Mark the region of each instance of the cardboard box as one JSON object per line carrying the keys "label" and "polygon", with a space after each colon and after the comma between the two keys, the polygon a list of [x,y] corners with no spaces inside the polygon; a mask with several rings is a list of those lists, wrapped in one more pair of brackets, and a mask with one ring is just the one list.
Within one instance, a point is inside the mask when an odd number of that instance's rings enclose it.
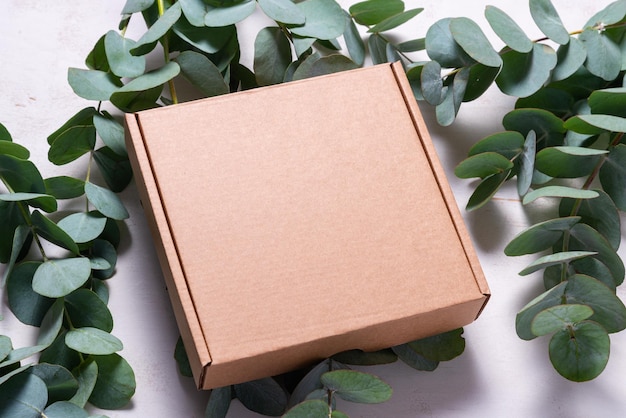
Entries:
{"label": "cardboard box", "polygon": [[198,387],[207,389],[282,373],[349,349],[376,350],[454,329],[474,321],[484,306],[490,294],[461,217],[401,66],[388,64],[242,92],[127,115],[127,140],[138,188],[148,218],[177,319]]}

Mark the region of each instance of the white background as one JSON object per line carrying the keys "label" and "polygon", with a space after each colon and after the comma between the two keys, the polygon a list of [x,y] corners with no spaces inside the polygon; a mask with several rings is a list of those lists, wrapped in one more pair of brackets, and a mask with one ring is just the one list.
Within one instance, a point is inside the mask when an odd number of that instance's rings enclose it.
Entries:
{"label": "white background", "polygon": [[[509,258],[501,252],[507,242],[531,222],[548,217],[540,211],[523,211],[513,187],[508,187],[497,194],[493,202],[477,212],[463,213],[493,294],[490,302],[477,322],[465,327],[466,351],[461,357],[441,365],[435,372],[418,372],[401,363],[365,369],[388,381],[395,390],[391,401],[378,405],[339,404],[343,410],[353,417],[622,417],[626,408],[626,333],[612,335],[611,357],[606,371],[592,382],[578,384],[566,381],[553,370],[547,355],[547,337],[528,342],[518,339],[514,329],[515,313],[542,290],[540,275],[521,277],[517,274],[533,257]],[[75,96],[66,81],[67,67],[84,68],[84,59],[100,36],[117,27],[124,0],[60,1],[22,0],[3,0],[0,15],[0,120],[11,132],[15,141],[29,148],[44,177],[71,173],[79,176],[85,168],[84,159],[70,166],[58,168],[47,162],[46,137],[80,109],[93,104]],[[110,305],[115,321],[114,333],[126,344],[122,354],[134,368],[137,380],[137,392],[131,403],[122,410],[105,412],[109,417],[202,417],[208,393],[196,391],[191,380],[179,377],[172,355],[178,335],[149,232],[133,184],[122,195],[132,217],[126,222],[117,273],[110,281],[111,296]],[[463,105],[459,118],[451,128],[440,128],[434,120],[432,109],[421,106],[459,205],[463,208],[475,184],[454,178],[452,169],[462,160],[473,143],[491,133],[501,130],[501,117],[512,108],[514,100],[493,89],[473,103]],[[494,4],[512,16],[532,39],[543,37],[531,20],[526,2],[495,0],[449,1],[407,0],[407,8],[424,7],[425,11],[412,21],[394,32],[398,39],[406,40],[424,36],[428,27],[442,17],[466,16],[473,19],[481,26],[496,48],[503,46],[489,28],[483,14],[485,5]],[[553,0],[568,30],[578,30],[598,10],[610,3],[606,0]],[[2,294],[0,333],[11,336],[16,347],[34,344],[33,329],[14,321]],[[258,29],[267,23],[263,17],[255,16],[240,31],[244,63],[251,63],[251,46]],[[228,417],[251,417],[256,416],[234,401]],[[137,40],[143,29],[137,18],[127,35]],[[356,1],[339,1],[345,8]],[[626,291],[622,289],[617,292],[624,300]],[[544,202],[534,206],[550,209]]]}

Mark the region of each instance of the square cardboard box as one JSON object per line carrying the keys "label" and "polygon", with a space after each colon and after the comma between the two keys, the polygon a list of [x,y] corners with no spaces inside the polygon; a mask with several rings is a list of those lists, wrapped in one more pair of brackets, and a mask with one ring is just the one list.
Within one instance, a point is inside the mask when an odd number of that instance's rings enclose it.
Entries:
{"label": "square cardboard box", "polygon": [[376,350],[451,330],[474,321],[488,300],[489,291],[470,240],[401,65],[381,65],[150,110],[127,116],[127,141],[139,192],[149,221],[175,313],[198,387],[207,389],[282,373],[349,349]]}

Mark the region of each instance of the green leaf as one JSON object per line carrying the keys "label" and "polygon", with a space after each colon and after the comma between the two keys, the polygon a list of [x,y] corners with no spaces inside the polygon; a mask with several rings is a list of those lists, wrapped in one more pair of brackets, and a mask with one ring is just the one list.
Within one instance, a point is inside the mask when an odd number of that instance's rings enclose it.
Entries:
{"label": "green leaf", "polygon": [[104,45],[106,53],[107,61],[112,72],[119,77],[129,77],[133,78],[141,75],[145,72],[146,66],[146,61],[145,57],[132,56],[130,51],[138,44],[136,42],[119,34],[114,31],[108,31],[104,38]]}
{"label": "green leaf", "polygon": [[388,364],[396,361],[397,357],[391,349],[385,349],[372,352],[365,352],[361,350],[351,350],[342,352],[335,355],[332,358],[340,363],[354,365],[369,365]]}
{"label": "green leaf", "polygon": [[533,48],[533,43],[526,35],[522,29],[517,24],[517,23],[504,12],[495,6],[487,6],[485,10],[485,16],[489,24],[499,38],[510,48],[521,53],[529,53]]}
{"label": "green leaf", "polygon": [[305,16],[295,4],[289,0],[257,0],[264,13],[274,21],[289,24],[301,25],[305,23]]}
{"label": "green leaf", "polygon": [[348,13],[344,12],[346,20],[346,27],[343,35],[349,55],[357,65],[362,66],[365,59],[365,45],[357,28],[354,22]]}
{"label": "green leaf", "polygon": [[60,220],[57,224],[63,230],[77,243],[85,243],[93,240],[99,236],[103,232],[106,222],[106,218],[101,215],[100,213],[92,211],[93,212],[82,212],[71,214]]}
{"label": "green leaf", "polygon": [[386,18],[378,23],[372,27],[368,29],[368,33],[380,33],[388,31],[397,27],[407,22],[420,13],[425,9],[421,8],[414,8],[416,9],[407,10],[392,16]]}
{"label": "green leaf", "polygon": [[424,356],[418,353],[408,344],[403,344],[392,347],[393,352],[397,355],[400,360],[409,366],[417,370],[424,371],[432,371],[436,369],[439,365],[439,361],[425,358]]}
{"label": "green leaf", "polygon": [[7,382],[3,383],[0,393],[0,410],[4,417],[35,418],[40,418],[42,412],[46,405],[48,397],[46,385],[39,377],[30,373],[20,373],[10,378]]}
{"label": "green leaf", "polygon": [[567,304],[565,305],[559,305],[548,308],[538,313],[532,321],[531,328],[534,335],[541,336],[546,335],[560,330],[567,329],[567,327],[589,318],[593,315],[593,311],[589,306],[578,304]]}
{"label": "green leaf", "polygon": [[506,131],[493,134],[481,140],[473,145],[469,150],[468,155],[471,156],[483,153],[492,152],[498,153],[510,160],[521,153],[524,143],[524,136],[516,131]]}
{"label": "green leaf", "polygon": [[200,27],[204,27],[204,19],[207,12],[207,4],[202,0],[179,0],[182,10],[182,12],[186,18],[193,26]]}
{"label": "green leaf", "polygon": [[537,25],[545,35],[555,42],[563,45],[569,43],[569,33],[565,28],[555,8],[550,0],[530,0],[529,4],[531,15]]}
{"label": "green leaf", "polygon": [[5,284],[8,277],[11,273],[18,259],[24,250],[27,250],[32,241],[31,229],[26,224],[22,224],[15,229],[12,240],[11,252],[9,261],[0,280],[0,288],[4,287]]}
{"label": "green leaf", "polygon": [[353,4],[349,9],[349,12],[355,22],[365,26],[375,25],[388,18],[403,12],[404,10],[404,2],[401,0],[368,0]]}
{"label": "green leaf", "polygon": [[40,327],[40,332],[37,341],[37,345],[43,347],[47,347],[52,344],[61,330],[63,322],[64,308],[62,299],[57,299],[50,308],[43,318]]}
{"label": "green leaf", "polygon": [[10,155],[16,158],[25,160],[30,157],[30,153],[28,149],[16,143],[11,142],[7,140],[0,140],[0,154],[6,155]]}
{"label": "green leaf", "polygon": [[559,118],[568,118],[574,111],[574,99],[572,95],[564,90],[548,87],[544,87],[535,93],[525,98],[520,98],[516,101],[515,106],[516,109],[528,108],[537,108],[545,110],[552,113]]}
{"label": "green leaf", "polygon": [[534,130],[528,132],[519,160],[519,168],[517,186],[518,193],[520,196],[524,196],[530,188],[533,178],[533,174],[535,170],[536,147],[537,141],[536,134]]}
{"label": "green leaf", "polygon": [[57,199],[70,199],[78,197],[84,194],[84,181],[76,178],[65,176],[58,176],[56,177],[52,177],[44,180],[46,191],[46,193],[53,196]]}
{"label": "green leaf", "polygon": [[257,34],[254,45],[254,71],[256,75],[257,83],[261,86],[282,83],[286,71],[291,62],[291,49],[289,41],[279,27],[265,27]]}
{"label": "green leaf", "polygon": [[561,305],[567,283],[567,282],[563,282],[546,291],[529,302],[516,316],[516,331],[519,337],[524,340],[531,340],[537,337],[531,330],[531,324],[536,315],[540,312],[548,308],[559,305]]}
{"label": "green leaf", "polygon": [[622,61],[620,47],[611,38],[600,31],[593,29],[585,29],[579,36],[587,51],[587,58],[585,62],[585,67],[593,74],[607,81],[611,81],[617,78],[622,66]]}
{"label": "green leaf", "polygon": [[77,245],[67,233],[51,220],[44,216],[38,211],[35,210],[31,216],[31,221],[37,234],[48,241],[54,244],[62,247],[76,254],[80,253]]}
{"label": "green leaf", "polygon": [[586,257],[593,256],[597,254],[596,252],[588,251],[565,251],[541,257],[530,264],[518,274],[524,276],[553,265],[568,263],[572,261]]}
{"label": "green leaf", "polygon": [[397,46],[399,51],[404,52],[415,52],[424,50],[426,47],[425,42],[425,38],[417,38],[419,39],[407,40],[409,41],[400,42]]}
{"label": "green leaf", "polygon": [[615,292],[593,277],[577,274],[568,279],[565,295],[568,303],[588,305],[593,311],[593,315],[589,319],[598,323],[603,326],[608,333],[613,333],[621,331],[626,328],[626,308]]}
{"label": "green leaf", "polygon": [[494,174],[498,174],[511,169],[513,167],[513,163],[507,158],[496,152],[486,152],[473,155],[462,161],[454,170],[455,175],[460,178],[469,178],[478,177],[483,179]]}
{"label": "green leaf", "polygon": [[303,402],[296,405],[284,414],[282,418],[307,418],[324,417],[328,417],[329,411],[329,407],[327,403],[321,400],[316,399],[314,400],[308,400]]}
{"label": "green leaf", "polygon": [[466,206],[466,210],[469,211],[477,209],[485,205],[495,194],[508,178],[509,172],[507,171],[487,177],[481,181],[470,198]]}
{"label": "green leaf", "polygon": [[98,366],[98,377],[89,401],[95,406],[102,409],[116,409],[121,408],[128,404],[136,389],[136,384],[134,372],[126,360],[117,354],[113,354],[105,356],[93,356]]}
{"label": "green leaf", "polygon": [[173,31],[181,38],[193,46],[204,52],[211,54],[217,53],[234,37],[236,37],[236,31],[234,26],[216,27],[196,27],[192,25],[183,16],[173,27]]}
{"label": "green leaf", "polygon": [[470,19],[466,18],[453,18],[450,22],[450,31],[457,44],[474,60],[484,65],[491,67],[498,67],[502,66],[502,60],[499,54],[495,51],[478,25]]}
{"label": "green leaf", "polygon": [[371,374],[350,370],[337,370],[324,373],[321,377],[321,381],[328,389],[332,390],[341,398],[350,402],[367,403],[381,403],[386,401],[392,396],[392,390],[390,386],[379,378]]}
{"label": "green leaf", "polygon": [[78,386],[78,382],[74,376],[68,370],[61,366],[52,364],[41,363],[35,365],[30,369],[30,373],[34,374],[42,379],[46,385],[48,391],[49,403],[53,403],[59,401],[71,398],[77,392]]}
{"label": "green leaf", "polygon": [[306,0],[296,4],[296,5],[304,15],[306,19],[304,25],[298,26],[290,27],[291,32],[296,35],[304,37],[310,37],[322,40],[328,40],[337,38],[343,34],[345,30],[346,23],[341,6],[339,6],[335,0]]}
{"label": "green leaf", "polygon": [[81,364],[82,360],[79,354],[75,351],[68,348],[64,342],[66,331],[62,329],[59,335],[52,344],[43,351],[39,359],[39,363],[44,363],[57,364],[71,370],[77,367]]}
{"label": "green leaf", "polygon": [[516,109],[504,115],[503,124],[506,130],[519,132],[526,137],[531,130],[535,131],[537,138],[537,149],[541,149],[547,146],[557,145],[561,145],[563,141],[565,130],[562,120],[550,112],[542,109]]}
{"label": "green leaf", "polygon": [[626,145],[620,144],[611,150],[599,173],[599,177],[603,188],[615,203],[619,210],[626,211],[626,190],[624,187],[624,180],[626,177]]}
{"label": "green leaf", "polygon": [[551,72],[557,63],[557,59],[555,51],[547,45],[539,44],[534,44],[532,52],[528,53],[522,53],[514,51],[510,51],[506,52],[502,55],[503,65],[502,69],[496,78],[496,82],[499,88],[506,94],[517,97],[527,97],[539,90],[550,77]]}
{"label": "green leaf", "polygon": [[386,54],[388,42],[381,36],[377,34],[374,34],[368,38],[368,46],[371,58],[374,65],[387,62]]}
{"label": "green leaf", "polygon": [[37,168],[32,162],[20,159],[10,155],[0,155],[0,180],[4,181],[14,192],[45,193],[45,186],[42,178]]}
{"label": "green leaf", "polygon": [[120,220],[127,219],[129,215],[119,197],[113,192],[105,188],[101,187],[89,182],[85,182],[85,193],[89,201],[99,212],[108,217],[113,219]]}
{"label": "green leaf", "polygon": [[452,85],[444,86],[445,96],[443,100],[436,108],[436,114],[437,120],[441,126],[448,126],[453,123],[459,110],[464,97],[468,81],[469,73],[470,72],[468,68],[463,68],[452,77]]}
{"label": "green leaf", "polygon": [[8,336],[2,335],[0,335],[0,362],[2,362],[9,354],[13,349],[11,340]]}
{"label": "green leaf", "polygon": [[565,186],[545,186],[528,192],[524,197],[522,203],[526,205],[542,197],[561,197],[581,199],[592,199],[598,197],[598,193],[592,190],[579,189]]}
{"label": "green leaf", "polygon": [[421,90],[424,99],[430,104],[435,106],[441,103],[444,98],[442,90],[443,88],[443,80],[441,76],[441,67],[437,61],[430,61],[423,65],[420,78]]}
{"label": "green leaf", "polygon": [[[585,258],[575,261],[570,264],[571,268],[575,274],[586,275],[594,278],[615,292],[616,284],[612,274],[608,267],[601,261],[598,258]],[[559,272],[559,282],[561,279],[559,270]]]}
{"label": "green leaf", "polygon": [[304,401],[310,393],[323,388],[323,386],[320,380],[321,375],[330,370],[345,369],[348,367],[330,358],[321,362],[312,368],[300,381],[292,392],[290,399],[289,397],[288,407],[290,408],[299,403]]}
{"label": "green leaf", "polygon": [[117,154],[121,156],[127,156],[124,134],[125,135],[123,126],[109,115],[102,115],[98,113],[94,115],[93,120],[94,126],[98,135],[99,135],[105,145],[112,149]]}
{"label": "green leaf", "polygon": [[614,1],[606,7],[597,13],[588,20],[584,27],[592,27],[598,25],[604,25],[602,26],[611,25],[620,22],[626,15],[626,4],[622,1]]}
{"label": "green leaf", "polygon": [[91,270],[89,259],[81,257],[73,258],[45,261],[36,271],[33,277],[33,290],[41,295],[53,298],[57,298],[65,296],[82,286],[90,276]]}
{"label": "green leaf", "polygon": [[464,331],[461,327],[451,331],[413,341],[408,344],[410,348],[420,355],[432,361],[448,361],[453,359],[462,354],[465,348],[465,340],[462,336]]}
{"label": "green leaf", "polygon": [[205,25],[209,27],[222,27],[231,25],[240,22],[252,14],[255,10],[256,6],[256,2],[252,0],[245,0],[225,7],[210,8],[205,15]]}
{"label": "green leaf", "polygon": [[0,201],[9,202],[24,202],[30,206],[39,208],[49,213],[57,210],[57,203],[55,198],[51,195],[36,193],[29,193],[20,192],[16,193],[0,194]]}
{"label": "green leaf", "polygon": [[79,328],[89,327],[96,328],[106,332],[111,332],[113,328],[113,318],[106,304],[100,298],[97,294],[90,290],[86,289],[79,289],[64,297],[66,313],[71,320],[74,327]]}
{"label": "green leaf", "polygon": [[112,354],[123,349],[123,345],[121,341],[111,334],[100,329],[91,327],[82,327],[68,331],[65,337],[65,342],[68,347],[82,353],[97,355],[107,355]]}
{"label": "green leaf", "polygon": [[226,418],[227,413],[230,406],[231,400],[231,386],[225,386],[227,387],[216,388],[211,391],[205,412],[205,418]]}
{"label": "green leaf", "polygon": [[607,153],[607,151],[580,147],[574,147],[564,146],[562,147],[551,147],[545,148],[538,153],[536,159],[536,168],[540,171],[552,177],[569,178],[576,178],[590,175],[599,162],[602,155]]}
{"label": "green leaf", "polygon": [[293,75],[293,80],[297,80],[307,78],[344,71],[350,70],[358,68],[356,64],[346,56],[339,54],[332,54],[312,61],[311,65],[300,65]]}
{"label": "green leaf", "polygon": [[134,55],[144,55],[152,51],[160,39],[165,36],[182,15],[182,11],[180,3],[177,2],[170,6],[149,28],[136,43],[134,47],[130,49],[130,53]]}
{"label": "green leaf", "polygon": [[428,29],[425,39],[426,51],[431,60],[436,61],[444,68],[455,68],[469,66],[476,62],[468,55],[455,40],[452,34],[450,27],[452,18],[445,18],[438,21]]}
{"label": "green leaf", "polygon": [[91,358],[84,361],[72,371],[78,382],[79,387],[75,395],[69,401],[82,408],[84,408],[93,390],[97,380],[98,374],[98,367],[96,362]]}
{"label": "green leaf", "polygon": [[609,242],[597,231],[590,226],[586,224],[579,223],[573,227],[570,232],[570,237],[569,246],[571,250],[594,251],[598,253],[595,257],[607,266],[611,272],[616,285],[620,285],[624,279],[625,271],[623,262],[616,252],[611,246]]}
{"label": "green leaf", "polygon": [[252,411],[265,415],[274,416],[280,416],[285,412],[287,404],[287,394],[283,388],[272,378],[265,378],[234,385],[234,390],[237,397],[245,407]]}
{"label": "green leaf", "polygon": [[98,40],[91,51],[89,53],[85,61],[87,68],[94,70],[98,70],[106,72],[110,72],[110,66],[108,62],[105,50],[105,34],[98,39]]}
{"label": "green leaf", "polygon": [[31,346],[14,349],[0,364],[0,368],[4,368],[11,365],[20,363],[23,360],[27,359],[40,352],[46,347],[40,346]]}
{"label": "green leaf", "polygon": [[119,89],[111,98],[113,100],[116,95],[127,92],[135,92],[148,90],[157,87],[161,86],[179,74],[180,68],[176,62],[170,61],[163,66],[155,70],[146,73],[134,79]]}
{"label": "green leaf", "polygon": [[110,97],[122,84],[114,75],[100,70],[88,70],[76,68],[68,68],[68,82],[75,94],[87,100],[108,101]]}
{"label": "green leaf", "polygon": [[143,11],[149,8],[156,0],[127,0],[120,14],[131,14]]}
{"label": "green leaf", "polygon": [[193,51],[183,51],[176,59],[181,69],[182,75],[192,84],[196,87],[207,97],[211,97],[227,93],[229,92],[229,88],[217,66],[204,55]]}
{"label": "green leaf", "polygon": [[105,260],[109,263],[110,269],[94,271],[93,274],[94,277],[102,280],[110,278],[114,274],[115,268],[117,261],[117,253],[114,246],[108,241],[103,239],[96,239],[93,243],[91,248],[91,252],[92,256],[101,258]]}
{"label": "green leaf", "polygon": [[33,276],[38,268],[42,263],[38,261],[29,261],[18,264],[8,276],[6,285],[7,287],[8,305],[13,313],[22,323],[35,326],[40,326],[44,317],[54,302],[52,299],[42,296],[34,291],[32,287]]}
{"label": "green leaf", "polygon": [[552,337],[549,346],[550,359],[557,372],[567,379],[578,382],[587,381],[595,378],[603,371],[608,361],[610,346],[608,334],[600,325],[590,321],[584,321],[566,329],[558,332]]}
{"label": "green leaf", "polygon": [[[193,377],[192,371],[182,338],[179,337],[176,344],[174,354],[174,358],[176,361],[178,366],[179,372],[182,376],[189,377]],[[230,396],[229,399],[230,402]]]}
{"label": "green leaf", "polygon": [[88,418],[88,413],[82,408],[72,403],[65,401],[59,401],[48,406],[43,412],[43,416],[50,418]]}
{"label": "green leaf", "polygon": [[588,99],[588,103],[592,113],[626,117],[626,90],[625,86],[620,88],[612,88],[600,90],[596,90],[592,92]]}
{"label": "green leaf", "polygon": [[570,216],[561,218],[553,219],[536,224],[518,234],[504,249],[505,254],[509,256],[518,256],[540,252],[550,248],[563,237],[563,233],[570,230],[573,226],[581,220],[581,216]]}
{"label": "green leaf", "polygon": [[588,115],[577,115],[567,120],[564,125],[566,129],[570,129],[582,134],[599,134],[606,131],[617,132],[626,132],[626,118],[617,116],[597,114],[592,114]]}
{"label": "green leaf", "polygon": [[[118,193],[124,190],[128,185],[132,179],[133,174],[131,166],[128,158],[119,155],[107,147],[102,147],[94,152],[93,157],[100,170],[103,177],[108,187],[114,192]],[[83,194],[85,183],[83,183]]]}
{"label": "green leaf", "polygon": [[12,138],[10,133],[5,126],[1,123],[0,124],[0,141],[8,142],[12,142]]}
{"label": "green leaf", "polygon": [[552,80],[555,81],[566,79],[572,75],[582,66],[587,57],[587,50],[582,42],[579,39],[571,37],[568,44],[560,46],[557,51],[557,64],[552,73]]}
{"label": "green leaf", "polygon": [[51,162],[57,165],[62,165],[73,161],[94,148],[96,140],[96,131],[93,122],[93,117],[97,112],[95,108],[90,107],[82,110],[72,117],[60,128],[48,137],[48,143],[51,145],[48,153],[48,157]]}

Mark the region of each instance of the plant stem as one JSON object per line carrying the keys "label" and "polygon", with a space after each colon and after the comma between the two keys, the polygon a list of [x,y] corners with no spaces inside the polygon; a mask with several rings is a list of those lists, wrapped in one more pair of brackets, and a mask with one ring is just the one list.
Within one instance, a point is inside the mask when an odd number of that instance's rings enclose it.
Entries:
{"label": "plant stem", "polygon": [[[169,41],[168,34],[166,34],[160,39],[163,47],[164,57],[165,63],[170,63],[169,50]],[[178,102],[177,94],[173,80],[168,80],[168,86],[170,91],[172,102],[176,105]],[[157,5],[159,17],[163,15],[165,11],[165,8],[163,0],[157,0]]]}

